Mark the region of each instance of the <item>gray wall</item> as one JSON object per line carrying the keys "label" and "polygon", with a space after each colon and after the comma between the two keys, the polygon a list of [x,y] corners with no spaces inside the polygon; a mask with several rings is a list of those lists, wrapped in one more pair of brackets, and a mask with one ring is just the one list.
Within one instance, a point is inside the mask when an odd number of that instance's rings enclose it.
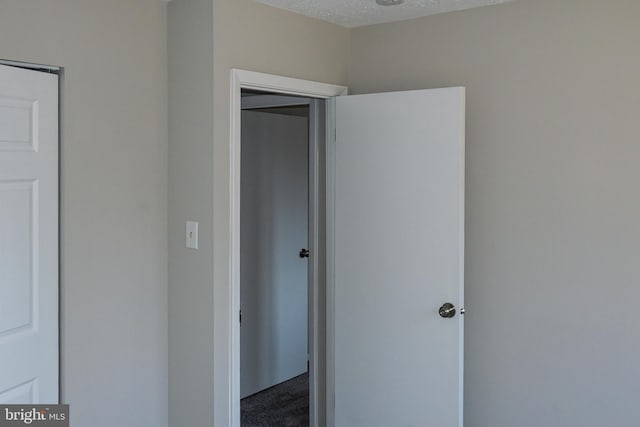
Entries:
{"label": "gray wall", "polygon": [[[211,0],[173,0],[168,6],[169,108],[169,355],[169,425],[174,427],[189,426],[211,426],[213,406],[213,289],[212,285],[213,237],[213,42],[213,4]],[[199,250],[185,249],[185,220],[199,221]]]}
{"label": "gray wall", "polygon": [[[168,7],[169,49],[169,151],[169,408],[170,426],[190,425],[200,427],[228,424],[229,410],[228,377],[220,375],[214,379],[213,371],[224,372],[229,364],[229,348],[225,341],[214,345],[214,334],[221,337],[229,326],[228,313],[213,309],[216,302],[225,308],[229,299],[229,153],[229,84],[232,67],[341,84],[346,83],[349,34],[347,29],[263,5],[251,0],[173,0]],[[199,221],[199,251],[184,249],[184,223],[187,219]]]}
{"label": "gray wall", "polygon": [[640,109],[640,24],[640,2],[633,0],[521,0],[513,3],[352,30],[349,87],[355,93],[465,85],[467,89],[467,217],[465,405],[467,427],[626,426],[638,425],[637,398],[640,393],[638,355],[640,351],[640,312],[633,307],[639,296],[638,271],[640,152],[638,120]]}
{"label": "gray wall", "polygon": [[[255,393],[307,372],[308,340],[308,258],[299,258],[298,251],[308,247],[308,140],[309,130],[307,117],[250,110],[244,110],[241,117],[242,135],[240,276],[241,280],[240,306],[242,311],[240,376],[241,382],[241,398]],[[307,113],[308,108],[302,108],[303,115]]]}
{"label": "gray wall", "polygon": [[29,0],[3,0],[0,13],[0,58],[63,66],[61,162],[61,358],[62,401],[71,404],[72,426],[112,427],[167,426],[167,277],[166,273],[167,181],[166,6],[158,0],[70,0],[51,1]]}

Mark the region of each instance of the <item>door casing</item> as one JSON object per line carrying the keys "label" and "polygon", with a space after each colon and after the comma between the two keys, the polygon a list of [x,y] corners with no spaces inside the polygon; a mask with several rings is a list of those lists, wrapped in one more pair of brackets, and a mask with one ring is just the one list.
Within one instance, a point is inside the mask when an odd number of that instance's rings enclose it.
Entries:
{"label": "door casing", "polygon": [[[241,89],[250,89],[288,95],[294,95],[327,100],[326,131],[327,141],[335,128],[332,113],[334,108],[330,98],[347,95],[347,87],[237,69],[232,69],[230,74],[230,154],[229,175],[230,215],[229,268],[228,289],[214,290],[214,310],[228,320],[228,328],[216,329],[220,332],[214,334],[214,347],[229,349],[229,357],[223,372],[214,371],[214,394],[220,398],[229,397],[228,405],[220,405],[216,408],[228,408],[228,414],[215,413],[215,420],[228,420],[229,427],[240,427],[240,325],[239,321],[240,301],[240,224],[241,110],[242,104]],[[327,279],[327,307],[326,343],[327,383],[325,396],[318,396],[317,381],[314,380],[311,392],[310,423],[311,427],[320,427],[318,423],[318,402],[322,399],[327,401],[327,408],[331,407],[333,392],[332,374],[333,334],[332,324],[333,302],[333,292],[330,285],[331,281]],[[318,302],[318,263],[311,255],[309,268],[311,283],[310,296],[312,309],[309,313],[310,319],[310,368],[313,375],[317,373],[318,348],[317,344],[319,327],[317,306]],[[317,253],[318,235],[319,194],[318,189],[318,154],[317,145],[310,147],[310,181],[310,228],[315,236],[310,242],[310,253]],[[331,168],[332,154],[327,143],[327,179],[326,188],[328,213],[332,197]],[[327,425],[333,425],[332,410],[327,410]],[[223,291],[229,298],[215,298],[215,292]],[[318,121],[310,116],[310,127],[319,126]],[[330,253],[331,243],[329,233],[327,233],[327,252]],[[330,273],[330,256],[327,256],[327,278]],[[328,226],[331,220],[328,216],[327,220]]]}

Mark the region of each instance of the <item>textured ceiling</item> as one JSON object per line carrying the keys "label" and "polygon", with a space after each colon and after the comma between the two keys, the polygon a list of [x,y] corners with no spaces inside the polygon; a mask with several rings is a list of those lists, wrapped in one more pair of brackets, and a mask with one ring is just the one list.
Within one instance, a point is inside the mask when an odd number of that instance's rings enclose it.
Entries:
{"label": "textured ceiling", "polygon": [[319,19],[347,27],[356,27],[366,25],[410,19],[434,14],[503,3],[514,0],[404,0],[403,4],[392,6],[378,6],[375,0],[255,0],[262,3]]}

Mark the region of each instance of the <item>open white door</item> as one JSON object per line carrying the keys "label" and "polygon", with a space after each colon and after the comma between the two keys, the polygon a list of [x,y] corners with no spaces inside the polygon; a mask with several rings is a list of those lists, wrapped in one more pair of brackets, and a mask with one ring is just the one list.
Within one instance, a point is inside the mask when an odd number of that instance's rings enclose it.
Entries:
{"label": "open white door", "polygon": [[58,86],[58,75],[0,65],[0,403],[31,403],[58,404]]}
{"label": "open white door", "polygon": [[[379,427],[402,426],[427,427],[462,427],[463,322],[459,310],[463,306],[464,232],[464,125],[465,93],[463,87],[338,97],[336,103],[334,242],[334,372],[335,402],[334,423],[336,427]],[[446,310],[445,302],[454,305],[456,312]]]}

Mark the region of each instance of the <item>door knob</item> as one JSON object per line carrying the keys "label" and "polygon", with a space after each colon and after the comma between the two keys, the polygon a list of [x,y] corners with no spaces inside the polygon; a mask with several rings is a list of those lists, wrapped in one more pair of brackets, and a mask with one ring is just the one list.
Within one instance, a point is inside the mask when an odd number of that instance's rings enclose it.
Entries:
{"label": "door knob", "polygon": [[456,312],[455,306],[453,304],[449,303],[445,303],[440,307],[439,311],[439,315],[444,318],[451,318],[455,316]]}
{"label": "door knob", "polygon": [[309,250],[303,248],[303,249],[300,250],[299,255],[300,258],[308,258],[309,256]]}

